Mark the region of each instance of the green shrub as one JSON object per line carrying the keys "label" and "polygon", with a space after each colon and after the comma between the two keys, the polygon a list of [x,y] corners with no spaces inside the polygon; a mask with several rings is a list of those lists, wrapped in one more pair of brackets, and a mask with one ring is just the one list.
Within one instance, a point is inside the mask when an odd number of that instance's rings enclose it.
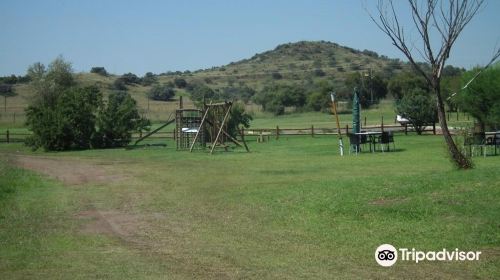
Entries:
{"label": "green shrub", "polygon": [[103,67],[92,67],[90,71],[90,73],[94,73],[102,76],[106,76],[105,77],[109,75],[105,68]]}
{"label": "green shrub", "polygon": [[102,98],[102,96],[97,87],[88,87],[84,88],[71,88],[58,95],[54,105],[47,103],[37,103],[29,106],[26,111],[27,119],[26,124],[33,133],[27,140],[28,145],[35,149],[42,148],[45,150],[57,150],[80,149],[90,148],[92,143],[92,138],[95,132],[95,117]]}
{"label": "green shrub", "polygon": [[104,148],[126,146],[131,140],[132,132],[142,129],[146,126],[149,126],[149,121],[142,118],[139,115],[136,102],[127,92],[120,91],[109,94],[106,106],[101,106],[96,124],[97,130],[93,140],[94,146]]}
{"label": "green shrub", "polygon": [[164,101],[168,101],[172,99],[175,95],[175,90],[168,85],[154,85],[148,93],[148,98],[154,100]]}

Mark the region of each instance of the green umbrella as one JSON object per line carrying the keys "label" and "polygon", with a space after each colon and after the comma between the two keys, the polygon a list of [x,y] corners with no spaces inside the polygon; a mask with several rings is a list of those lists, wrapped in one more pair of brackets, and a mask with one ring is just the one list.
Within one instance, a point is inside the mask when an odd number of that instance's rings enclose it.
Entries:
{"label": "green umbrella", "polygon": [[359,133],[361,128],[360,119],[360,106],[358,94],[358,89],[356,88],[354,88],[353,105],[352,114],[353,116],[352,133]]}

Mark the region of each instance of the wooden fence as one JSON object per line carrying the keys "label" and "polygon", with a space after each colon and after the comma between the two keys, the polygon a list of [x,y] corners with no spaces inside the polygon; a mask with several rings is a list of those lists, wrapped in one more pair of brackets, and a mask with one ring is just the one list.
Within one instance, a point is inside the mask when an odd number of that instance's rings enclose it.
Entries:
{"label": "wooden fence", "polygon": [[[304,128],[281,128],[277,126],[274,128],[254,128],[244,129],[243,132],[245,137],[256,137],[257,141],[264,141],[273,138],[278,140],[280,137],[287,136],[311,136],[311,137],[327,135],[337,135],[337,129],[332,127],[326,128],[316,127],[312,126]],[[362,127],[362,131],[390,131],[398,133],[403,133],[407,134],[415,130],[410,126],[392,125],[377,125],[375,126],[366,126]],[[0,133],[0,143],[8,143],[23,142],[31,133],[14,133],[7,130],[1,135]],[[160,131],[147,138],[151,140],[171,139],[175,139],[175,130],[170,131]],[[430,128],[423,130],[435,134],[436,134],[436,129],[435,124],[427,126]],[[344,134],[350,133],[351,129],[347,124],[345,127],[341,128],[341,133]],[[132,136],[132,143],[141,137],[142,135],[138,133],[134,133]]]}

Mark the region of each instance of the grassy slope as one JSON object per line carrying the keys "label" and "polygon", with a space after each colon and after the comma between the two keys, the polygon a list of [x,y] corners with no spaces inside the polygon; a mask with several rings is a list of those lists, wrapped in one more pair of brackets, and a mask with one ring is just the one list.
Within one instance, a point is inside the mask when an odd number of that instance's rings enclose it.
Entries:
{"label": "grassy slope", "polygon": [[[264,144],[249,143],[253,152],[248,154],[239,150],[210,156],[202,152],[191,153],[155,148],[125,151],[121,149],[57,153],[52,156],[77,157],[83,161],[102,162],[118,161],[114,168],[133,177],[125,183],[68,188],[28,172],[8,168],[0,178],[1,185],[14,184],[16,192],[2,199],[0,273],[10,278],[37,278],[41,275],[54,275],[58,278],[85,278],[98,276],[117,279],[125,277],[142,278],[252,278],[256,279],[311,278],[319,279],[346,278],[496,278],[500,277],[500,241],[498,216],[500,212],[498,167],[500,157],[476,158],[476,169],[465,172],[453,170],[446,158],[441,136],[400,136],[395,139],[399,152],[338,157],[334,137],[284,138]],[[74,214],[89,203],[102,210],[117,210],[136,213],[165,215],[166,219],[150,225],[145,241],[152,247],[130,246],[110,237],[78,234]],[[422,250],[459,249],[484,251],[479,263],[398,263],[390,269],[382,269],[373,261],[373,251],[379,244],[388,242],[398,247],[414,247]],[[5,151],[24,150],[19,145],[1,145],[0,149]]]}
{"label": "grassy slope", "polygon": [[[388,69],[396,70],[407,65],[389,59],[375,58],[351,49],[327,42],[298,42],[291,44],[284,44],[274,49],[228,65],[181,75],[159,76],[158,81],[162,83],[172,82],[175,78],[182,77],[190,83],[200,82],[205,83],[210,80],[209,86],[216,89],[232,86],[247,85],[258,90],[262,88],[264,84],[273,82],[286,83],[302,83],[308,80],[326,80],[333,81],[338,90],[343,90],[343,82],[347,74],[360,71],[365,72],[370,69],[379,74]],[[188,96],[183,89],[177,89],[177,97],[173,102],[147,101],[146,94],[150,88],[138,85],[128,86],[129,92],[137,101],[142,113],[155,121],[165,121],[170,113],[178,107],[178,96]],[[18,95],[8,99],[8,105],[7,112],[0,112],[0,124],[9,125],[13,127],[20,127],[24,121],[24,110],[34,94],[28,85],[16,85],[15,90]],[[109,92],[112,84],[117,76],[104,77],[90,73],[77,73],[76,80],[82,85],[98,85],[104,93]],[[325,73],[325,77],[318,77],[314,75],[314,69],[322,69]],[[272,72],[280,72],[284,77],[279,80],[273,80]],[[184,104],[186,108],[192,108],[193,104],[185,97]],[[16,113],[16,123],[12,116]],[[339,67],[343,67],[344,71],[339,71]]]}

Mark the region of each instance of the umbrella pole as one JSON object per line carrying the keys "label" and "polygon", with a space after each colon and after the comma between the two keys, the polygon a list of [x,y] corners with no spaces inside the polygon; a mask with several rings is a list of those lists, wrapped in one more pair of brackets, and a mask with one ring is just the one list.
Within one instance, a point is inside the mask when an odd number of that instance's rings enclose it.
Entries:
{"label": "umbrella pole", "polygon": [[337,131],[338,132],[339,144],[340,155],[343,156],[344,154],[342,136],[337,111],[335,100],[335,93],[332,93],[331,95],[332,105],[332,109],[336,119]]}

